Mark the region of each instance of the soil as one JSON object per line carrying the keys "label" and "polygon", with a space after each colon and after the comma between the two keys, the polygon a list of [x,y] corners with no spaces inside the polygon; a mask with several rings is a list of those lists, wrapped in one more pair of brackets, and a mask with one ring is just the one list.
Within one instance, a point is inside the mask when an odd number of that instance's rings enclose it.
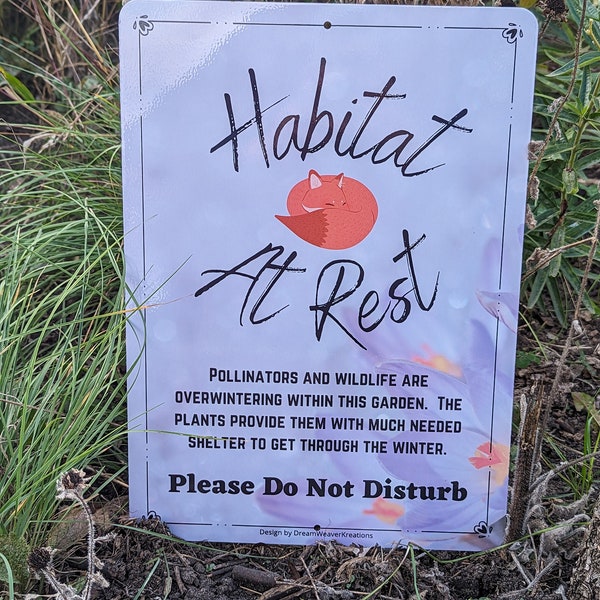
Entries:
{"label": "soil", "polygon": [[[97,547],[108,588],[95,588],[94,599],[118,600],[127,598],[185,600],[283,600],[298,598],[321,600],[373,598],[407,600],[528,599],[533,600],[569,598],[568,591],[572,570],[580,552],[587,516],[592,514],[595,492],[577,503],[573,487],[581,470],[574,467],[553,478],[526,524],[531,536],[509,547],[482,554],[447,552],[428,553],[420,550],[369,548],[321,542],[309,546],[247,545],[184,542],[171,537],[166,526],[156,517],[135,522],[127,518],[125,489],[117,487],[94,500],[99,534],[109,534]],[[561,390],[562,403],[551,408],[543,451],[545,470],[582,455],[584,427],[589,413],[573,400],[582,394],[592,397],[598,393],[598,373],[600,369],[600,332],[597,319],[585,314],[581,319],[582,333],[576,338],[565,369]],[[546,395],[555,376],[565,334],[553,321],[532,317],[530,321],[545,349],[547,360],[540,363],[533,357],[540,354],[537,341],[522,333],[519,342],[519,360],[522,366],[516,371],[515,406],[523,394],[531,396],[533,384]],[[85,527],[83,519],[62,519],[52,534],[48,544],[58,548],[54,561],[62,581],[76,581],[84,576],[86,565]],[[557,523],[562,526],[545,533],[540,532]]]}

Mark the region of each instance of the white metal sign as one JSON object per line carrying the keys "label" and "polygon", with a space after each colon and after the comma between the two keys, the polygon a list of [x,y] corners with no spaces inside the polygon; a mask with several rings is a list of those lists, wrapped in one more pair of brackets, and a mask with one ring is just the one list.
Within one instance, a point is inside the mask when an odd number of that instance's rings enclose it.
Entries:
{"label": "white metal sign", "polygon": [[499,545],[504,534],[523,224],[537,29],[534,17],[523,9],[465,8],[189,1],[131,0],[121,12],[122,111],[127,279],[131,294],[128,332],[131,512],[137,516],[155,512],[181,537],[199,540],[304,544],[321,539],[368,545],[418,544],[430,548],[471,550]]}

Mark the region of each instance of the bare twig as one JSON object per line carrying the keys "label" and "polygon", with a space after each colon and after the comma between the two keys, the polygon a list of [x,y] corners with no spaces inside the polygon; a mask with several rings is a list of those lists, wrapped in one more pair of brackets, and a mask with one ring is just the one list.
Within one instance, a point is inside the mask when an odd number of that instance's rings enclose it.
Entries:
{"label": "bare twig", "polygon": [[271,588],[275,586],[277,582],[277,577],[273,572],[269,571],[261,570],[240,565],[235,565],[232,570],[232,578],[237,581],[244,582],[258,587],[263,590]]}

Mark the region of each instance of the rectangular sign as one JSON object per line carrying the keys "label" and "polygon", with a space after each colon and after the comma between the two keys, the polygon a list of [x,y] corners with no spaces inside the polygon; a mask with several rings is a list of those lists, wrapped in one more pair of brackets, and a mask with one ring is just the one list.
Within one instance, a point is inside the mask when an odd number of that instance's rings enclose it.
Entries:
{"label": "rectangular sign", "polygon": [[523,9],[418,7],[374,5],[132,0],[123,8],[120,19],[125,243],[131,314],[128,330],[131,514],[157,513],[176,535],[195,540],[304,544],[319,540],[386,546],[411,542],[432,549],[476,550],[500,544],[504,536],[524,210],[537,32],[535,16]]}

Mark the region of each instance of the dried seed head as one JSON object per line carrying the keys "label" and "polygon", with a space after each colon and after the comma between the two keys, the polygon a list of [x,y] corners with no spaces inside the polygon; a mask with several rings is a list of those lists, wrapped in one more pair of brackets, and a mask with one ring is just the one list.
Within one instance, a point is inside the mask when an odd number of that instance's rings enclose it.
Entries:
{"label": "dried seed head", "polygon": [[100,572],[95,572],[92,577],[91,582],[95,585],[102,588],[106,588],[110,586],[108,582]]}
{"label": "dried seed head", "polygon": [[540,152],[544,146],[544,142],[537,140],[533,140],[529,142],[528,149],[528,158],[530,161],[537,160]]}
{"label": "dried seed head", "polygon": [[545,16],[548,18],[559,21],[567,21],[567,8],[565,4],[564,0],[544,0],[539,4]]}
{"label": "dried seed head", "polygon": [[84,471],[76,469],[72,469],[67,472],[62,474],[57,481],[57,490],[59,499],[73,498],[73,497],[82,495],[87,486],[88,479]]}
{"label": "dried seed head", "polygon": [[46,547],[40,547],[33,550],[28,557],[28,565],[32,571],[36,572],[44,570],[51,566],[52,560],[52,553],[50,549]]}
{"label": "dried seed head", "polygon": [[61,478],[61,482],[65,489],[70,489],[74,490],[80,488],[80,486],[84,486],[86,482],[86,477],[84,472],[80,470],[74,469],[70,469],[67,473],[63,474]]}
{"label": "dried seed head", "polygon": [[557,120],[554,124],[553,129],[553,133],[555,138],[559,140],[563,140],[564,136],[560,127],[560,125],[558,121]]}
{"label": "dried seed head", "polygon": [[525,221],[526,225],[529,230],[535,229],[537,226],[537,222],[534,215],[532,210],[529,204],[527,204],[526,208],[526,212]]}
{"label": "dried seed head", "polygon": [[529,199],[536,203],[539,198],[539,184],[540,184],[538,176],[531,176],[528,185],[528,195]]}
{"label": "dried seed head", "polygon": [[550,114],[554,114],[558,109],[562,103],[565,99],[563,96],[558,96],[560,97],[555,98],[552,102],[547,108],[547,112]]}
{"label": "dried seed head", "polygon": [[530,256],[526,259],[526,263],[529,268],[534,268],[548,261],[549,255],[550,254],[548,250],[537,247],[533,251]]}

